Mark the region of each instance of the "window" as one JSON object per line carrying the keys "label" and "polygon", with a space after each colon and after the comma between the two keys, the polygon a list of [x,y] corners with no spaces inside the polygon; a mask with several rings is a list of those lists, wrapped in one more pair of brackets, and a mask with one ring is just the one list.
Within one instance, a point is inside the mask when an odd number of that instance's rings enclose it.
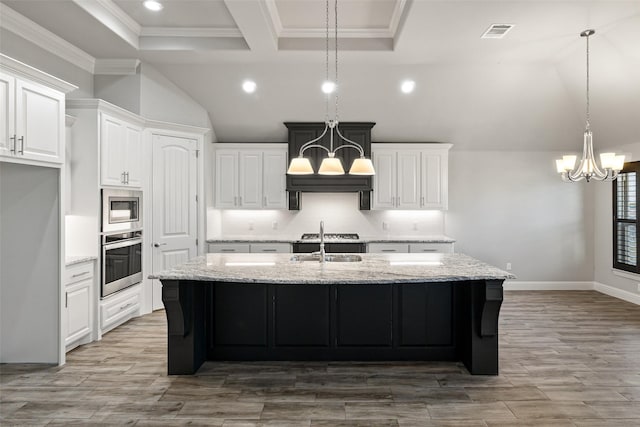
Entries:
{"label": "window", "polygon": [[640,176],[640,162],[630,162],[625,164],[624,168],[613,183],[613,268],[636,273],[640,273],[640,267],[638,263],[638,232],[640,228],[639,216],[637,210],[637,187]]}

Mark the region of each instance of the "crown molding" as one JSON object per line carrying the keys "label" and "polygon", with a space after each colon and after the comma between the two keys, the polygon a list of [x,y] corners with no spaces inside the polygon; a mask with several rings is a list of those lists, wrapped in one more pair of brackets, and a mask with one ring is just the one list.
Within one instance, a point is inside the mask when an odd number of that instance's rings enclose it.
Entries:
{"label": "crown molding", "polygon": [[170,27],[143,27],[139,36],[146,37],[187,37],[218,38],[238,38],[242,37],[241,31],[237,28],[204,28]]}
{"label": "crown molding", "polygon": [[65,126],[68,127],[72,127],[76,121],[77,117],[70,115],[66,114],[65,117]]}
{"label": "crown molding", "polygon": [[394,38],[395,36],[402,18],[404,12],[408,5],[406,0],[397,0],[391,17],[390,22],[388,29],[389,32]]}
{"label": "crown molding", "polygon": [[139,50],[139,38],[141,31],[141,26],[111,0],[74,0],[72,1],[125,41],[135,48]]}
{"label": "crown molding", "polygon": [[270,21],[272,30],[275,34],[276,39],[279,37],[283,30],[283,26],[280,18],[275,0],[264,0],[264,9]]}
{"label": "crown molding", "polygon": [[96,59],[94,75],[134,75],[137,73],[137,69],[141,62],[139,59]]}
{"label": "crown molding", "polygon": [[0,14],[2,18],[0,22],[1,27],[15,34],[87,72],[93,73],[95,64],[95,58],[87,53],[58,36],[42,27],[4,4],[0,3]]}
{"label": "crown molding", "polygon": [[64,93],[68,93],[78,88],[77,86],[60,79],[19,61],[0,53],[0,65],[4,68],[14,73],[58,90]]}
{"label": "crown molding", "polygon": [[[369,28],[358,29],[350,28],[338,28],[338,34],[339,38],[365,38],[388,39],[393,37],[388,28],[375,29]],[[281,38],[324,38],[326,35],[326,29],[322,28],[308,29],[294,28],[292,29],[283,29],[278,36]],[[329,35],[330,38],[334,38],[332,30]]]}
{"label": "crown molding", "polygon": [[146,122],[145,127],[149,129],[153,134],[155,130],[156,131],[166,131],[183,133],[190,134],[206,135],[211,129],[175,123],[154,120],[148,119]]}
{"label": "crown molding", "polygon": [[66,109],[80,109],[99,110],[114,115],[144,127],[146,120],[141,116],[125,109],[110,103],[101,99],[66,99]]}

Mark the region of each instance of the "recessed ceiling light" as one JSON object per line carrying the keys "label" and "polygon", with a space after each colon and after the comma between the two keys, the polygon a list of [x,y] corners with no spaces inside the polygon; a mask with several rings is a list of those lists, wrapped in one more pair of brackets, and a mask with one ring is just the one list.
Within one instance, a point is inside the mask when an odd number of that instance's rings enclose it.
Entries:
{"label": "recessed ceiling light", "polygon": [[328,94],[329,94],[335,91],[336,87],[336,85],[334,82],[330,81],[325,81],[321,86],[323,93]]}
{"label": "recessed ceiling light", "polygon": [[159,11],[163,9],[163,6],[159,1],[155,0],[144,0],[143,4],[148,10],[155,11]]}
{"label": "recessed ceiling light", "polygon": [[254,81],[250,80],[247,80],[243,82],[242,86],[243,90],[247,93],[252,93],[256,91],[257,85]]}
{"label": "recessed ceiling light", "polygon": [[401,91],[404,93],[412,93],[415,88],[415,81],[409,80],[405,80],[407,81],[402,82],[401,87]]}

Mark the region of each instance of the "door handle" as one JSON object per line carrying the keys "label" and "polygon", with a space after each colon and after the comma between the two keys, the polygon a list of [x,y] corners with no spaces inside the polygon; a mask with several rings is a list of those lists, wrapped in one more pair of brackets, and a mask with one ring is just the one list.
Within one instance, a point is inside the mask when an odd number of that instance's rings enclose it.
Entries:
{"label": "door handle", "polygon": [[125,184],[125,172],[122,172],[121,175],[121,183],[124,184]]}
{"label": "door handle", "polygon": [[425,204],[424,200],[424,196],[422,196],[421,199],[421,206],[424,206]]}
{"label": "door handle", "polygon": [[11,142],[12,141],[13,142],[12,147],[10,150],[11,153],[16,154],[16,136],[15,134],[9,138]]}
{"label": "door handle", "polygon": [[166,243],[154,243],[153,246],[157,248],[161,247],[159,246],[164,246],[168,244]]}
{"label": "door handle", "polygon": [[125,184],[129,184],[129,172],[124,172],[125,178]]}
{"label": "door handle", "polygon": [[242,196],[239,196],[238,199],[239,201],[238,203],[241,207],[242,205]]}
{"label": "door handle", "polygon": [[267,196],[263,196],[263,207],[266,207],[267,205]]}
{"label": "door handle", "polygon": [[24,136],[21,136],[19,139],[19,140],[21,143],[21,147],[19,153],[19,154],[24,155]]}

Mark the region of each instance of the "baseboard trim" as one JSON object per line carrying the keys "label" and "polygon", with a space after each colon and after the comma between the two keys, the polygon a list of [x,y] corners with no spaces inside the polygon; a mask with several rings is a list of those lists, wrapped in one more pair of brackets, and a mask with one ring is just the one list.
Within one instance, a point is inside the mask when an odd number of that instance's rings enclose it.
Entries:
{"label": "baseboard trim", "polygon": [[607,285],[598,282],[594,282],[594,290],[607,295],[629,302],[640,306],[640,295],[624,290]]}
{"label": "baseboard trim", "polygon": [[538,291],[561,290],[594,290],[594,286],[593,282],[585,281],[514,281],[506,280],[503,286],[505,290]]}

